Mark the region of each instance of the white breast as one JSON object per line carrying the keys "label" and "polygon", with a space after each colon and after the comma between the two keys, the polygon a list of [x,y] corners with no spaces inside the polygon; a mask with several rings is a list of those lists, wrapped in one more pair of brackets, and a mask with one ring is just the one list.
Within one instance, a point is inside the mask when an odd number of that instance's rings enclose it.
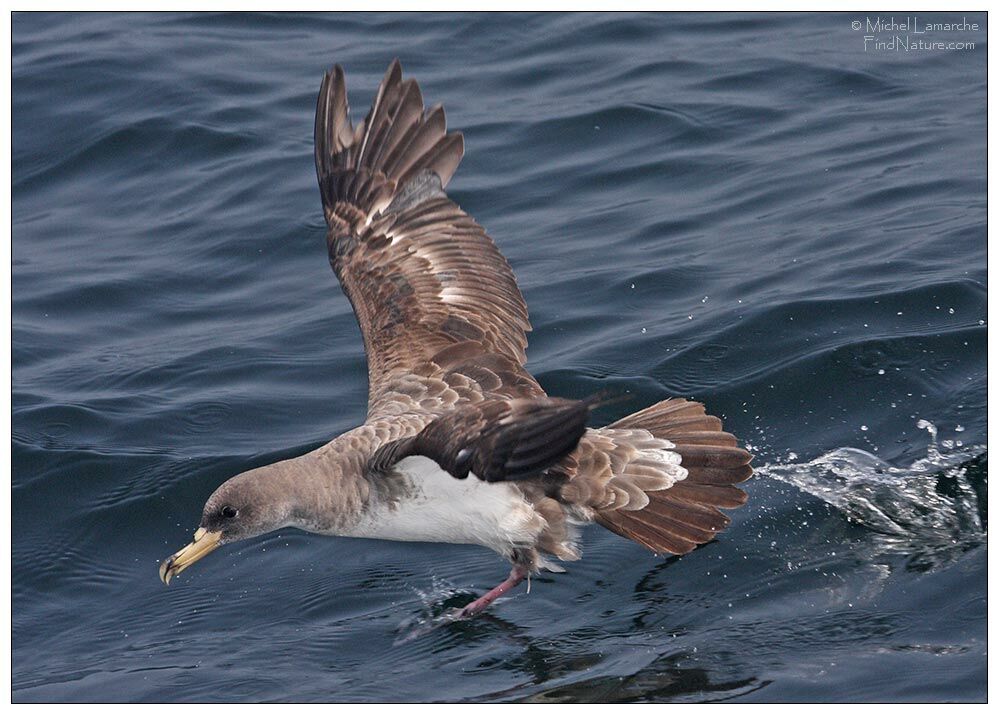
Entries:
{"label": "white breast", "polygon": [[395,502],[377,501],[369,506],[359,523],[342,535],[393,540],[479,544],[508,556],[512,548],[533,546],[545,523],[514,485],[503,483],[486,483],[472,475],[461,481],[442,470],[434,460],[422,457],[407,457],[394,467],[410,481],[410,488],[407,495]]}

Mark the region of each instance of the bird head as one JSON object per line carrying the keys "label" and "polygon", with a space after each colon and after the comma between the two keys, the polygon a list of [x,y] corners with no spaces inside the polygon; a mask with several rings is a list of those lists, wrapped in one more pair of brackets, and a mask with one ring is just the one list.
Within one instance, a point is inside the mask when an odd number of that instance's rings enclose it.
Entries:
{"label": "bird head", "polygon": [[192,541],[160,564],[160,577],[167,585],[172,578],[222,545],[273,531],[290,524],[291,504],[286,491],[282,488],[279,480],[271,478],[276,464],[243,473],[226,481],[210,496],[204,507],[200,523]]}

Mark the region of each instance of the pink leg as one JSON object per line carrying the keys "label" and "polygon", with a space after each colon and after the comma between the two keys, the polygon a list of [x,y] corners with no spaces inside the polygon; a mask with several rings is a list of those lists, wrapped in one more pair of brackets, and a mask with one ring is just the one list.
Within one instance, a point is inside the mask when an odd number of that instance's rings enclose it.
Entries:
{"label": "pink leg", "polygon": [[514,566],[506,580],[463,608],[457,614],[459,618],[469,617],[479,613],[489,606],[495,600],[506,593],[524,580],[528,575],[528,571],[518,566]]}

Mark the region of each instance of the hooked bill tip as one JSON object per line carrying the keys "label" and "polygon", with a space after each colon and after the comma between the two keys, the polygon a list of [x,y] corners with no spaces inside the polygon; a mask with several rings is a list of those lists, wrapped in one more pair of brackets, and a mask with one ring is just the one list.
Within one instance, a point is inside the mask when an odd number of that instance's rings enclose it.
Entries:
{"label": "hooked bill tip", "polygon": [[173,575],[171,568],[174,560],[171,556],[160,564],[159,573],[160,578],[165,585],[169,585],[171,579]]}

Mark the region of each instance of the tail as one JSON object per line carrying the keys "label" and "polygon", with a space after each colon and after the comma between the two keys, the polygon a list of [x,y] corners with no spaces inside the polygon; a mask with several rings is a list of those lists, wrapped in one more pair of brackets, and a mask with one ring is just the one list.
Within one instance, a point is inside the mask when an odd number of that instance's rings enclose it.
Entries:
{"label": "tail", "polygon": [[[626,435],[637,429],[669,444],[667,454],[679,454],[679,465],[687,473],[682,479],[668,479],[650,490],[648,479],[640,486],[648,500],[630,501],[609,509],[596,509],[594,518],[601,525],[658,553],[684,554],[711,540],[731,522],[718,508],[733,509],[745,503],[748,495],[734,485],[747,480],[752,475],[751,454],[738,447],[735,436],[723,431],[720,419],[706,413],[702,404],[681,399],[669,399],[628,416],[597,432]],[[630,464],[609,483],[629,480],[629,471],[635,471]]]}
{"label": "tail", "polygon": [[447,184],[460,162],[464,152],[463,135],[457,132],[447,133],[444,109],[438,105],[425,112],[421,92],[414,79],[402,80],[400,61],[394,60],[390,65],[367,117],[356,129],[351,125],[343,69],[338,65],[325,74],[318,98],[315,131],[315,161],[326,218],[331,227],[341,228],[346,233],[366,223],[377,213],[389,208],[398,209],[425,197],[426,192],[441,191]]}

